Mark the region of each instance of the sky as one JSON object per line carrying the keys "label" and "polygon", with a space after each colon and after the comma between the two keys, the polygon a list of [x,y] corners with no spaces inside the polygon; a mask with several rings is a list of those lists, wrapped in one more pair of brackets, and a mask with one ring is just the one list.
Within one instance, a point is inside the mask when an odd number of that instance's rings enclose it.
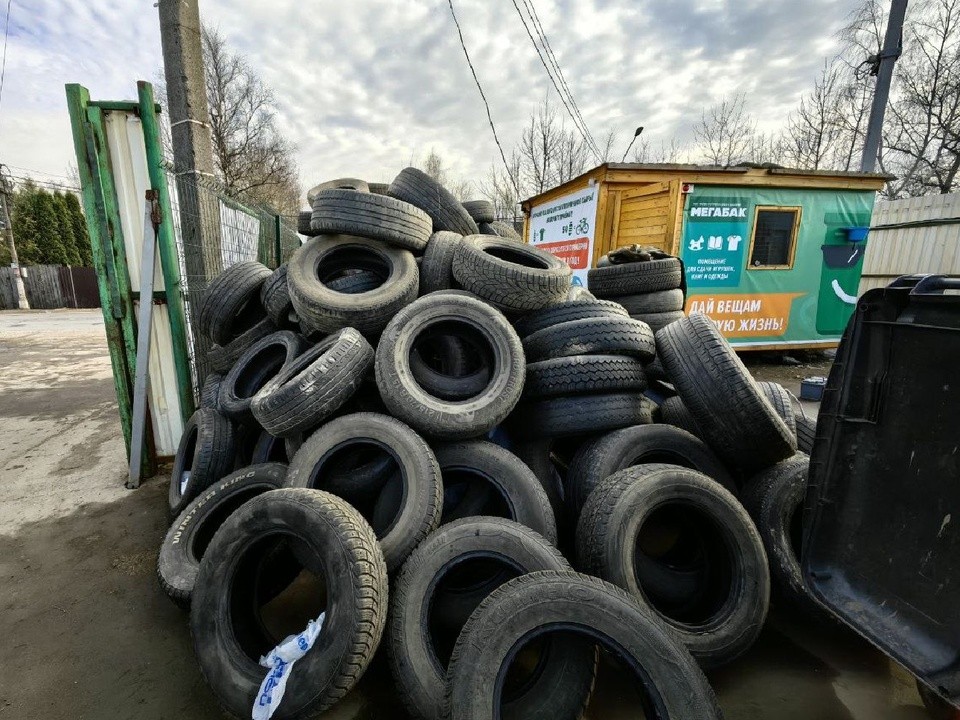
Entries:
{"label": "sky", "polygon": [[[296,146],[303,187],[343,175],[387,183],[402,167],[436,149],[459,178],[481,179],[499,156],[445,0],[199,0],[202,20],[219,29],[233,51],[244,54],[276,95],[279,127]],[[702,109],[733,93],[743,92],[761,131],[776,130],[812,85],[825,60],[838,52],[837,34],[857,0],[532,0],[585,122],[598,140],[611,128],[619,131],[618,157],[639,124],[650,143],[689,138]],[[12,0],[4,85],[0,99],[0,159],[15,174],[65,182],[74,158],[63,85],[75,81],[88,87],[94,100],[135,99],[137,79],[156,80],[162,73],[158,14],[151,0]],[[467,47],[486,94],[501,141],[509,153],[538,104],[546,99],[563,109],[511,0],[453,0]]]}

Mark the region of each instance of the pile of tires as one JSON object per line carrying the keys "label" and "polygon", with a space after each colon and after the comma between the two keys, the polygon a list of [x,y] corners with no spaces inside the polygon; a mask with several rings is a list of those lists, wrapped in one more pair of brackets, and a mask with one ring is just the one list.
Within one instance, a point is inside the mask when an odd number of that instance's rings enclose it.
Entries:
{"label": "pile of tires", "polygon": [[[310,239],[276,271],[250,261],[232,265],[210,284],[198,313],[200,330],[211,339],[215,372],[204,380],[198,409],[181,438],[170,481],[171,524],[157,561],[160,585],[175,603],[188,609],[199,669],[224,709],[239,718],[265,702],[266,657],[288,635],[319,627],[288,677],[277,717],[311,717],[333,706],[356,684],[380,648],[386,653],[401,704],[417,718],[580,717],[590,699],[602,653],[620,658],[653,708],[670,717],[721,717],[703,670],[731,661],[750,648],[766,618],[770,583],[768,534],[743,508],[748,492],[755,519],[771,515],[761,487],[796,488],[796,439],[709,321],[702,317],[679,318],[655,333],[621,304],[571,286],[571,270],[555,257],[518,242],[483,201],[462,203],[423,172],[407,167],[384,189],[348,177],[311,188]],[[658,357],[690,421],[688,430],[658,421],[663,410],[646,395],[650,363]],[[533,647],[537,671],[521,683],[504,681],[521,645]],[[606,286],[613,298],[668,292],[634,272],[630,282]]]}

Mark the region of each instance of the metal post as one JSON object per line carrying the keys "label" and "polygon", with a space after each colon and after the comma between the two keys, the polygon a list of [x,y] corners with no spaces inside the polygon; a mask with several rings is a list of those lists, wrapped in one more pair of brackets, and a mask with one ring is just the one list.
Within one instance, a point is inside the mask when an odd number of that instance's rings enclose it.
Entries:
{"label": "metal post", "polygon": [[126,484],[126,488],[135,489],[140,486],[146,423],[149,362],[151,335],[153,299],[153,286],[157,237],[156,233],[160,218],[156,190],[148,190],[146,195],[140,277],[140,300],[139,304],[136,367],[133,397],[132,426],[129,465],[129,478]]}
{"label": "metal post", "polygon": [[860,168],[862,172],[873,172],[877,159],[881,140],[884,117],[895,63],[901,54],[902,46],[902,30],[908,0],[892,0],[882,51],[875,59],[877,79],[863,149]]}
{"label": "metal post", "polygon": [[282,223],[280,214],[274,215],[275,225],[275,259],[276,267],[279,267],[282,262]]}
{"label": "metal post", "polygon": [[182,419],[186,421],[193,414],[194,404],[187,338],[187,327],[184,303],[184,294],[171,211],[171,205],[165,172],[162,166],[162,147],[152,85],[144,81],[138,81],[139,109],[145,144],[147,164],[151,187],[157,194],[159,221],[157,237],[173,344],[173,351]]}
{"label": "metal post", "polygon": [[2,166],[0,166],[0,196],[2,196],[2,203],[4,231],[11,259],[11,266],[13,270],[14,281],[18,305],[18,309],[23,310],[30,309],[29,303],[26,294],[18,258],[9,210],[10,190],[7,179],[2,175]]}

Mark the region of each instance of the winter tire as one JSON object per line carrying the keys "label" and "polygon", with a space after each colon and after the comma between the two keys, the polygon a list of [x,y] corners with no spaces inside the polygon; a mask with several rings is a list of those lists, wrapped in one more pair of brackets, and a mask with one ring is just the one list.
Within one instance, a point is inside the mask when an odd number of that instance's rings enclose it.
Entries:
{"label": "winter tire", "polygon": [[446,230],[465,235],[477,234],[478,230],[475,222],[464,207],[452,194],[426,173],[412,167],[408,167],[401,171],[389,186],[388,195],[417,207],[426,212],[431,218],[433,231]]}
{"label": "winter tire", "polygon": [[259,301],[259,292],[262,284],[271,274],[270,270],[257,261],[243,261],[230,266],[212,280],[203,293],[198,314],[198,329],[216,344],[224,346],[245,333],[265,317],[265,312]]}
{"label": "winter tire", "polygon": [[184,427],[173,464],[168,497],[171,516],[179,515],[188,504],[203,491],[232,470],[235,456],[235,431],[229,420],[214,409],[200,408],[193,414]]}
{"label": "winter tire", "polygon": [[675,289],[681,287],[682,275],[682,266],[678,258],[666,258],[664,259],[617,264],[594,268],[588,271],[588,289],[597,297],[606,298]]}

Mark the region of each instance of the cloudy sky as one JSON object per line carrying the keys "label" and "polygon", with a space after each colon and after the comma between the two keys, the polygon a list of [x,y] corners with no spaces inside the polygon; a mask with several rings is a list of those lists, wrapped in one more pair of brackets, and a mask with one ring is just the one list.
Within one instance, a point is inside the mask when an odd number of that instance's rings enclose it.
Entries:
{"label": "cloudy sky", "polygon": [[[410,160],[436,149],[462,178],[485,174],[496,154],[482,104],[462,53],[446,0],[200,0],[203,20],[219,29],[233,50],[245,54],[276,94],[281,128],[297,146],[303,184],[345,175],[386,182]],[[620,130],[621,152],[637,124],[654,143],[672,136],[687,137],[702,108],[736,91],[745,92],[761,130],[775,129],[812,84],[825,58],[837,51],[836,34],[856,2],[845,0],[533,0],[545,30],[589,128],[599,139],[610,127]],[[134,99],[137,79],[157,79],[161,65],[158,15],[150,0],[12,0],[5,80],[0,108],[0,159],[16,173],[63,181],[73,157],[63,86],[70,81],[87,85],[94,99]],[[489,100],[501,140],[509,151],[528,117],[545,97],[560,105],[511,0],[454,0],[465,40]]]}

